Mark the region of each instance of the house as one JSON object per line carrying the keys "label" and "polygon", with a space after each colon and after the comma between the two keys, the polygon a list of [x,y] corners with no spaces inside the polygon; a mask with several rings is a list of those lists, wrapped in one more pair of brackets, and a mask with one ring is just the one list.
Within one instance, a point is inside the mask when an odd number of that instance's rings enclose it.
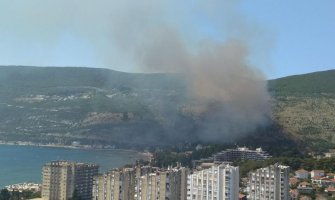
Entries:
{"label": "house", "polygon": [[316,177],[316,176],[321,177],[325,176],[324,170],[312,170],[311,173],[311,178]]}
{"label": "house", "polygon": [[300,170],[295,171],[295,176],[300,179],[308,179],[310,173],[307,171],[303,169],[298,169]]}
{"label": "house", "polygon": [[334,179],[335,175],[334,173],[328,173],[327,172],[326,177],[330,179]]}
{"label": "house", "polygon": [[335,197],[335,188],[333,187],[329,187],[325,189],[325,192],[328,193],[329,196]]}
{"label": "house", "polygon": [[314,192],[314,189],[310,183],[304,181],[304,182],[299,183],[298,187],[297,188],[300,194],[301,193],[306,194],[310,194]]}
{"label": "house", "polygon": [[333,186],[335,182],[334,179],[330,179],[326,177],[322,177],[316,176],[312,178],[311,179],[312,183],[319,186],[320,187],[326,187]]}
{"label": "house", "polygon": [[290,200],[298,200],[299,198],[298,199],[299,195],[299,191],[296,189],[291,189],[290,192]]}
{"label": "house", "polygon": [[289,183],[290,187],[291,187],[297,184],[299,181],[297,177],[293,177],[289,178]]}

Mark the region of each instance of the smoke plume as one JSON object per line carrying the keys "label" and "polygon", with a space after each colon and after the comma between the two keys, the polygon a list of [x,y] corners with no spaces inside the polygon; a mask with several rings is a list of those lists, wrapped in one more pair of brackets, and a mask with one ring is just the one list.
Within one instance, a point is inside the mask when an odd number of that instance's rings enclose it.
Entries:
{"label": "smoke plume", "polygon": [[[198,15],[203,15],[211,22],[213,27],[220,36],[212,38],[208,37],[200,38],[195,38],[191,35],[199,33],[199,27],[193,27],[189,24],[185,24],[190,30],[184,30],[178,22],[170,22],[165,18],[169,10],[160,10],[157,16],[164,16],[161,20],[152,13],[138,12],[134,15],[118,16],[121,21],[117,24],[127,21],[128,25],[116,26],[113,33],[118,39],[120,46],[127,51],[132,53],[135,63],[147,72],[170,72],[183,74],[188,85],[189,93],[195,101],[190,107],[184,109],[185,113],[194,116],[199,123],[194,134],[203,141],[232,141],[254,131],[259,126],[265,124],[270,112],[268,104],[269,97],[267,91],[264,78],[260,70],[249,63],[251,44],[255,33],[251,24],[247,23],[234,9],[235,3],[231,1],[206,1],[206,4],[196,1],[193,8]],[[179,21],[186,21],[185,16],[176,14]],[[221,16],[219,12],[225,12]]]}
{"label": "smoke plume", "polygon": [[[170,72],[183,74],[188,86],[188,94],[194,101],[191,106],[184,108],[184,112],[194,116],[199,121],[197,130],[194,134],[202,140],[211,141],[231,141],[251,132],[257,127],[265,123],[269,113],[268,96],[263,75],[259,67],[255,67],[250,64],[250,58],[257,55],[256,49],[266,48],[267,44],[261,38],[257,37],[262,32],[262,28],[256,24],[245,19],[238,10],[239,1],[227,0],[185,1],[169,0],[129,0],[119,1],[99,0],[95,1],[87,0],[37,0],[28,2],[15,0],[1,2],[0,26],[9,32],[15,33],[21,42],[32,41],[23,45],[44,49],[51,48],[57,49],[59,44],[67,37],[74,38],[86,47],[92,49],[93,60],[99,60],[100,65],[109,66],[122,66],[128,71],[155,72]],[[51,60],[55,59],[55,52],[45,51],[43,56],[37,55],[35,59]],[[9,20],[4,20],[7,16],[16,16]]]}

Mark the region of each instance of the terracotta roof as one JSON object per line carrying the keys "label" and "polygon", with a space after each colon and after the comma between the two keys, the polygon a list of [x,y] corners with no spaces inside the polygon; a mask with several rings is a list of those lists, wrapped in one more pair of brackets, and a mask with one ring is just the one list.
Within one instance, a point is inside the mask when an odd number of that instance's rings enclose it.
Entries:
{"label": "terracotta roof", "polygon": [[311,179],[318,180],[322,178],[323,177],[319,176],[315,176]]}
{"label": "terracotta roof", "polygon": [[310,172],[315,172],[320,173],[320,172],[324,173],[324,170],[313,170]]}
{"label": "terracotta roof", "polygon": [[290,194],[292,194],[296,196],[299,195],[299,191],[296,189],[292,189],[291,191],[290,189]]}
{"label": "terracotta roof", "polygon": [[302,182],[298,185],[302,187],[310,186],[311,184],[307,182]]}
{"label": "terracotta roof", "polygon": [[289,179],[289,184],[295,184],[299,182],[299,180],[295,177],[293,177]]}
{"label": "terracotta roof", "polygon": [[333,187],[328,187],[330,188],[326,188],[325,191],[331,192],[335,192],[335,188]]}

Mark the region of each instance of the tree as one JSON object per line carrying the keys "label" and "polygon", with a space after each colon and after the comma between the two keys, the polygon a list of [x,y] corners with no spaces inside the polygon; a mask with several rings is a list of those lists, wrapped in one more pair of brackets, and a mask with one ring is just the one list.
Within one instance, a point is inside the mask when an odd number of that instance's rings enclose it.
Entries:
{"label": "tree", "polygon": [[0,193],[0,200],[9,200],[10,198],[10,194],[8,190],[6,189],[2,189]]}

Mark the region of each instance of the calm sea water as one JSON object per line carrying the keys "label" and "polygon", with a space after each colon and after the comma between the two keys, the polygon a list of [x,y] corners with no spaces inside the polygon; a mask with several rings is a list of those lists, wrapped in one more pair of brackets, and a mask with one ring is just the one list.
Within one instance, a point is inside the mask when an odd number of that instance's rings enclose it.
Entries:
{"label": "calm sea water", "polygon": [[44,147],[24,146],[4,145],[0,145],[0,187],[2,188],[7,185],[17,183],[30,181],[40,183],[41,181],[41,170],[44,164],[53,160],[69,160],[81,162],[94,163],[98,164],[100,167],[100,172],[103,172],[113,168],[120,167],[126,164],[135,162],[137,159],[141,158],[141,154],[132,151],[114,150],[94,150],[76,149],[54,148]]}

